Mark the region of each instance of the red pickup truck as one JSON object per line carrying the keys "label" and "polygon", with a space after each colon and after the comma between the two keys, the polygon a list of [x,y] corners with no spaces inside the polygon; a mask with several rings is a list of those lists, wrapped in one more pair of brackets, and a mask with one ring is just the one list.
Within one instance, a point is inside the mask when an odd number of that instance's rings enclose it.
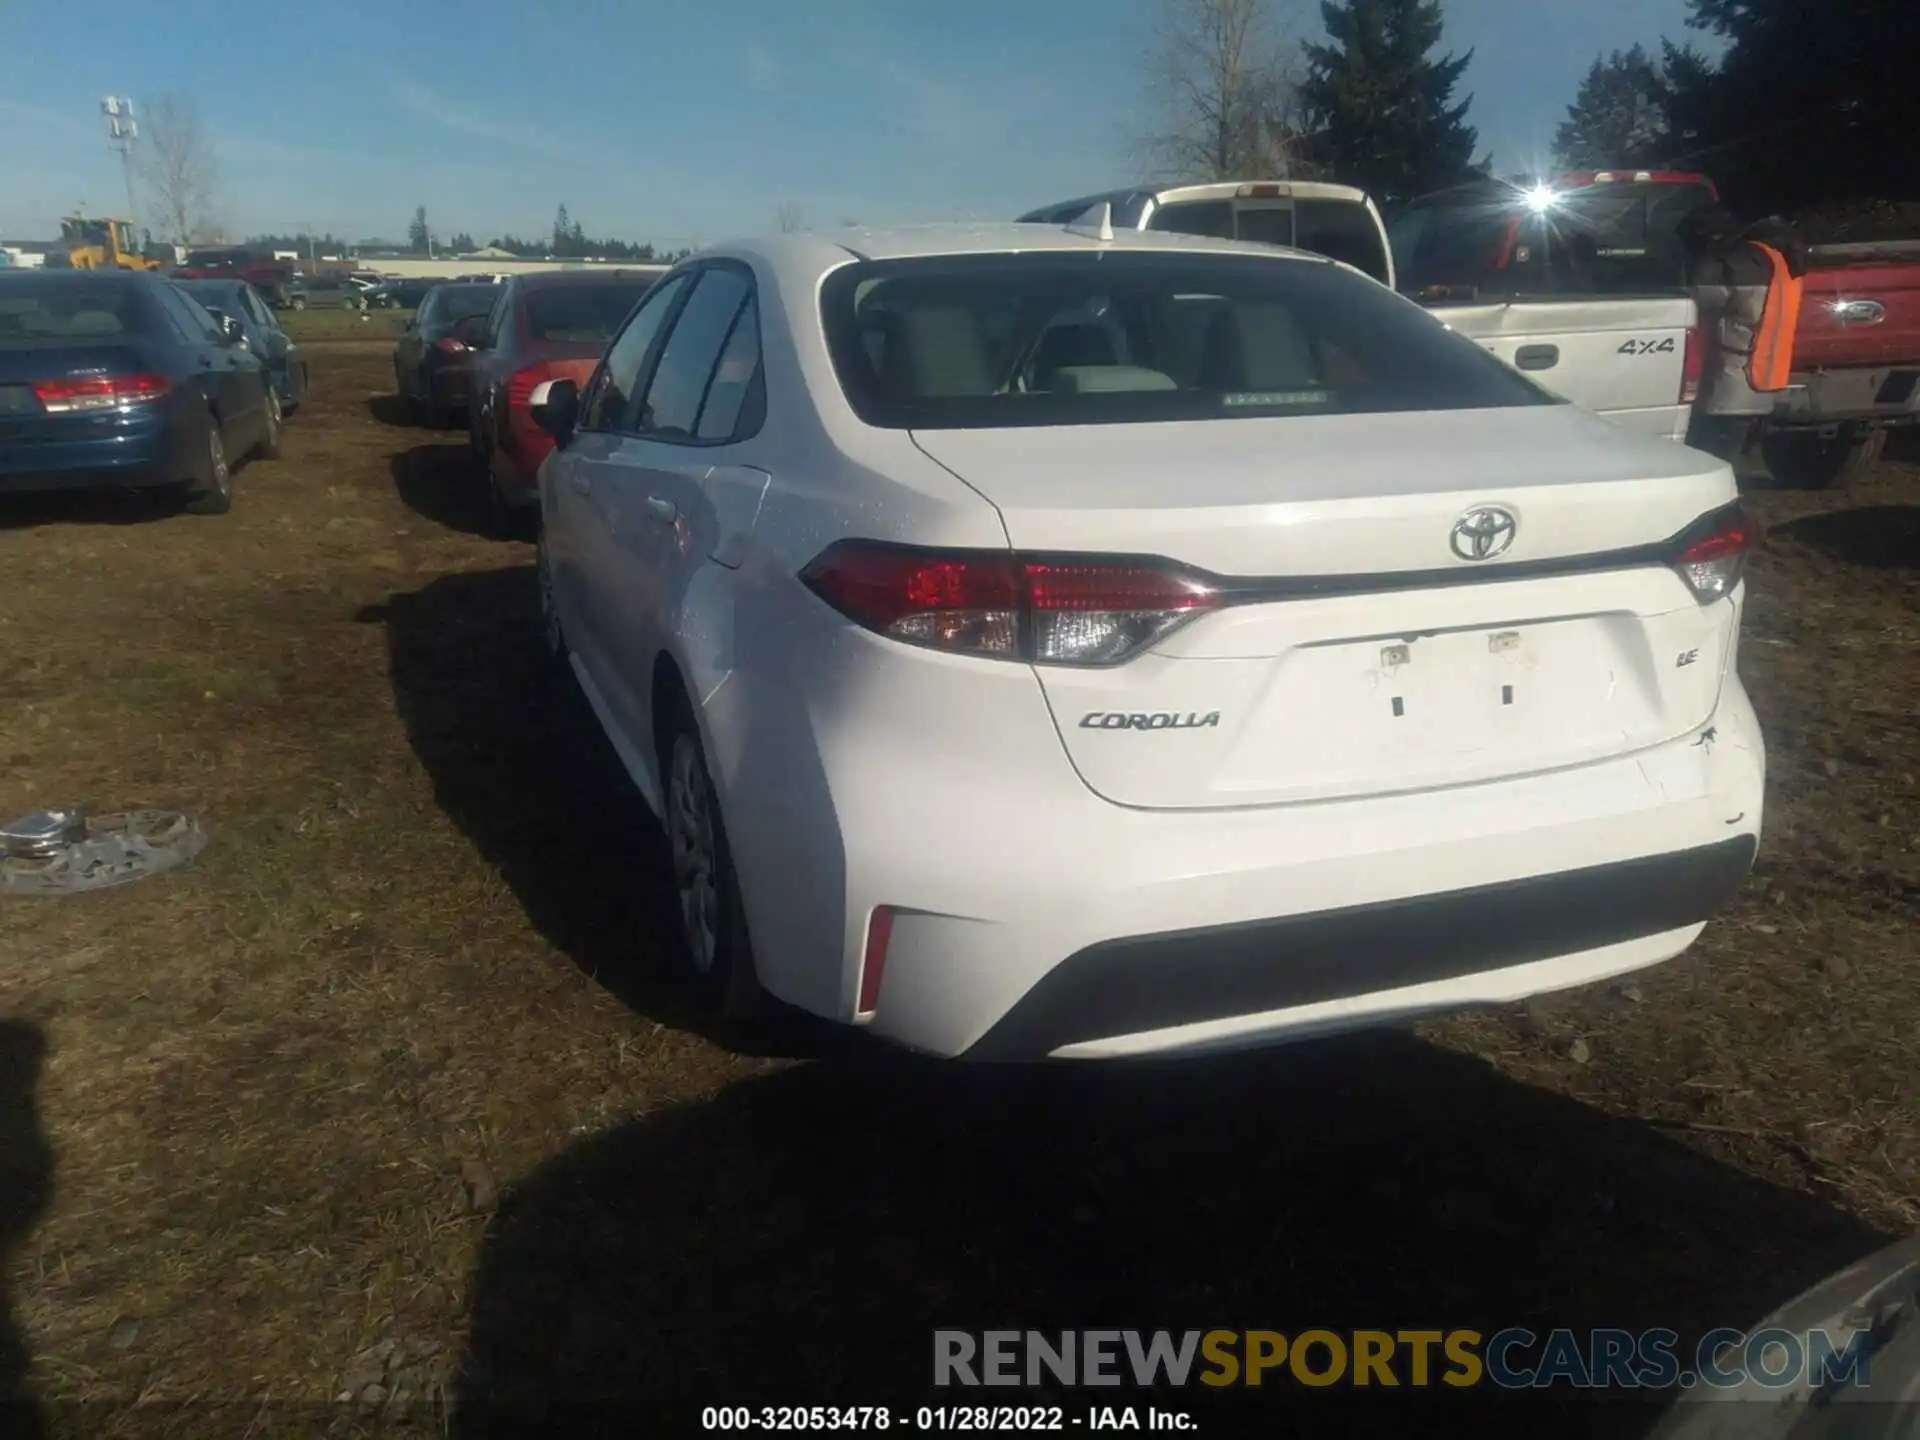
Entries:
{"label": "red pickup truck", "polygon": [[213,247],[189,250],[183,265],[171,272],[175,277],[185,279],[220,279],[244,281],[254,286],[272,303],[277,305],[279,294],[293,277],[294,267],[289,263],[275,260],[270,252],[244,247]]}
{"label": "red pickup truck", "polygon": [[1794,349],[1792,382],[1767,423],[1762,443],[1771,471],[1784,482],[1818,489],[1845,483],[1877,461],[1891,427],[1920,424],[1920,205],[1882,206],[1845,216],[1802,221],[1802,229],[1813,243]]}

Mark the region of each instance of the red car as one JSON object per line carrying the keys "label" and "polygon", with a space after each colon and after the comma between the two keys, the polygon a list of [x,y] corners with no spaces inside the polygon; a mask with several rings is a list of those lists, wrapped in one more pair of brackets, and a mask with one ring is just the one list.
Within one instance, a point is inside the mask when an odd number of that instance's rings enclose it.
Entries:
{"label": "red car", "polygon": [[523,528],[517,521],[537,511],[539,465],[553,449],[553,440],[533,423],[528,408],[530,393],[543,381],[565,378],[585,387],[613,335],[658,277],[653,272],[626,270],[545,272],[513,277],[503,288],[480,336],[473,344],[469,439],[478,473],[486,477],[496,530],[507,535]]}

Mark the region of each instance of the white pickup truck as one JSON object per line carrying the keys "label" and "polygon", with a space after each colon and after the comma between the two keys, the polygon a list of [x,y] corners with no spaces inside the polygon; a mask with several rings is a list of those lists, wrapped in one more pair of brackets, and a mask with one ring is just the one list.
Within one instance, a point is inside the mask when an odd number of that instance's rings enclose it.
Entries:
{"label": "white pickup truck", "polygon": [[1697,306],[1684,287],[1681,259],[1666,236],[1671,229],[1659,183],[1592,188],[1562,195],[1524,192],[1496,183],[1447,193],[1410,206],[1391,227],[1399,288],[1451,326],[1570,402],[1644,434],[1685,442],[1703,363]]}

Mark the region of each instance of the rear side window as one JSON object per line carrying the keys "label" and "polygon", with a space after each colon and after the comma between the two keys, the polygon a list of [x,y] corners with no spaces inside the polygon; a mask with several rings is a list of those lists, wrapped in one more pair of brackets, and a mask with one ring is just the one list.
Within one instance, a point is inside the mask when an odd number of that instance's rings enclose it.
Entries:
{"label": "rear side window", "polygon": [[27,345],[55,341],[121,337],[142,331],[140,302],[129,286],[114,284],[92,285],[42,284],[17,278],[8,280],[0,293],[0,345]]}
{"label": "rear side window", "polygon": [[764,384],[760,367],[760,347],[756,300],[749,298],[739,313],[710,380],[696,425],[699,440],[717,443],[742,438],[758,429],[760,412],[764,407]]}
{"label": "rear side window", "polygon": [[530,290],[524,307],[528,328],[534,341],[552,344],[606,344],[648,289],[645,283],[623,285],[603,283],[545,286]]}
{"label": "rear side window", "polygon": [[171,324],[182,341],[191,345],[205,345],[213,339],[216,332],[211,317],[175,285],[161,285],[156,292]]}
{"label": "rear side window", "polygon": [[868,423],[895,428],[962,428],[1145,422],[1516,407],[1560,402],[1408,302],[1346,270],[1303,259],[1123,252],[948,257],[851,264],[831,274],[822,290],[823,324],[837,374],[852,406]]}
{"label": "rear side window", "polygon": [[1235,239],[1233,205],[1228,201],[1190,201],[1163,205],[1156,209],[1149,218],[1147,228],[1151,230],[1222,239]]}
{"label": "rear side window", "polygon": [[582,401],[581,424],[584,429],[609,430],[623,428],[645,364],[661,328],[688,281],[684,274],[661,283],[645,300],[608,351],[604,361],[590,382]]}
{"label": "rear side window", "polygon": [[700,409],[719,356],[751,287],[746,275],[729,267],[717,267],[701,272],[694,290],[679,315],[660,355],[635,429],[667,439],[688,439],[696,437]]}

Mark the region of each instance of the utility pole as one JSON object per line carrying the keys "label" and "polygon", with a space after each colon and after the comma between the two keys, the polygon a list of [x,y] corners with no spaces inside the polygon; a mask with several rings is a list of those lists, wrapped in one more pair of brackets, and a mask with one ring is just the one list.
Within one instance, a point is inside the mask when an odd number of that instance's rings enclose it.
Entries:
{"label": "utility pole", "polygon": [[121,160],[128,207],[127,217],[130,223],[138,223],[137,203],[135,198],[131,155],[138,136],[132,99],[126,97],[108,96],[101,101],[101,112],[106,120],[110,144],[118,153]]}

